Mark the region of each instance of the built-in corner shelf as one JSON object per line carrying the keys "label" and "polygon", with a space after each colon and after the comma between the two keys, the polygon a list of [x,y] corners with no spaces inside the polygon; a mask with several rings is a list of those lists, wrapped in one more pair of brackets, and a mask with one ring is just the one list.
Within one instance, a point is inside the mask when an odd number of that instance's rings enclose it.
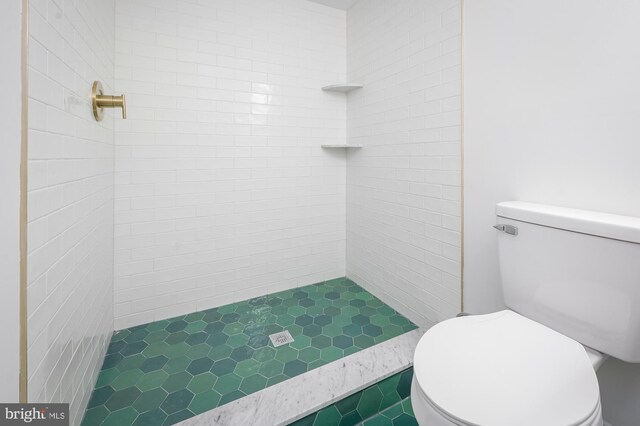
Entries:
{"label": "built-in corner shelf", "polygon": [[364,84],[354,83],[346,83],[344,84],[338,84],[330,85],[323,87],[322,88],[323,91],[347,93],[356,89],[362,88]]}
{"label": "built-in corner shelf", "polygon": [[360,144],[324,144],[320,146],[325,149],[344,148],[361,148],[364,146]]}

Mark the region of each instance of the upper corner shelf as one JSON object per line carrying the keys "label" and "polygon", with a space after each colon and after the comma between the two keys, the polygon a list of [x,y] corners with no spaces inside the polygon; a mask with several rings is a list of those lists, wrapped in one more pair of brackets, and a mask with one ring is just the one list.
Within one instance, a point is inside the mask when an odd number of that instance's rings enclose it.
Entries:
{"label": "upper corner shelf", "polygon": [[353,90],[358,89],[363,87],[363,84],[355,83],[346,83],[344,84],[338,84],[330,85],[323,87],[322,88],[323,91],[338,92],[347,93]]}
{"label": "upper corner shelf", "polygon": [[322,144],[321,147],[326,149],[329,148],[329,149],[334,148],[361,148],[364,146],[360,144]]}

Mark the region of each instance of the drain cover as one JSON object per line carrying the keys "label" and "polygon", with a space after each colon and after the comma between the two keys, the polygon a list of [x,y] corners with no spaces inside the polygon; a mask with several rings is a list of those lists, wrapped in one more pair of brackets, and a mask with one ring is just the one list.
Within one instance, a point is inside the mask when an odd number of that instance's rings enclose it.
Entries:
{"label": "drain cover", "polygon": [[289,331],[285,330],[285,331],[280,332],[269,335],[270,340],[274,347],[277,347],[293,342],[294,340]]}

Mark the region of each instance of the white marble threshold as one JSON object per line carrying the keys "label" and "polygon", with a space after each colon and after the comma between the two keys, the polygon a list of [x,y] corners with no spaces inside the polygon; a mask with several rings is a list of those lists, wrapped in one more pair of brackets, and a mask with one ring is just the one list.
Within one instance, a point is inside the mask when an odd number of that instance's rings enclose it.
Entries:
{"label": "white marble threshold", "polygon": [[412,365],[414,350],[420,338],[426,330],[417,329],[348,356],[214,409],[177,424],[181,426],[202,426],[209,425],[232,426],[242,425],[265,426],[286,425],[401,371]]}

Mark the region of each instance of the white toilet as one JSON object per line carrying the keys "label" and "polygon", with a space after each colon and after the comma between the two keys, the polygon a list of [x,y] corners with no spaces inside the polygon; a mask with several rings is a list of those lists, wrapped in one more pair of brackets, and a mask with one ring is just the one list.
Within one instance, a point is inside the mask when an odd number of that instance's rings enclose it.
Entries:
{"label": "white toilet", "polygon": [[608,355],[630,362],[640,362],[640,218],[629,217],[520,202],[504,202],[496,206],[499,259],[505,305],[510,309],[490,314],[460,317],[439,323],[426,332],[416,348],[411,398],[417,421],[422,426],[468,425],[489,426],[602,426],[603,422],[596,371]]}

